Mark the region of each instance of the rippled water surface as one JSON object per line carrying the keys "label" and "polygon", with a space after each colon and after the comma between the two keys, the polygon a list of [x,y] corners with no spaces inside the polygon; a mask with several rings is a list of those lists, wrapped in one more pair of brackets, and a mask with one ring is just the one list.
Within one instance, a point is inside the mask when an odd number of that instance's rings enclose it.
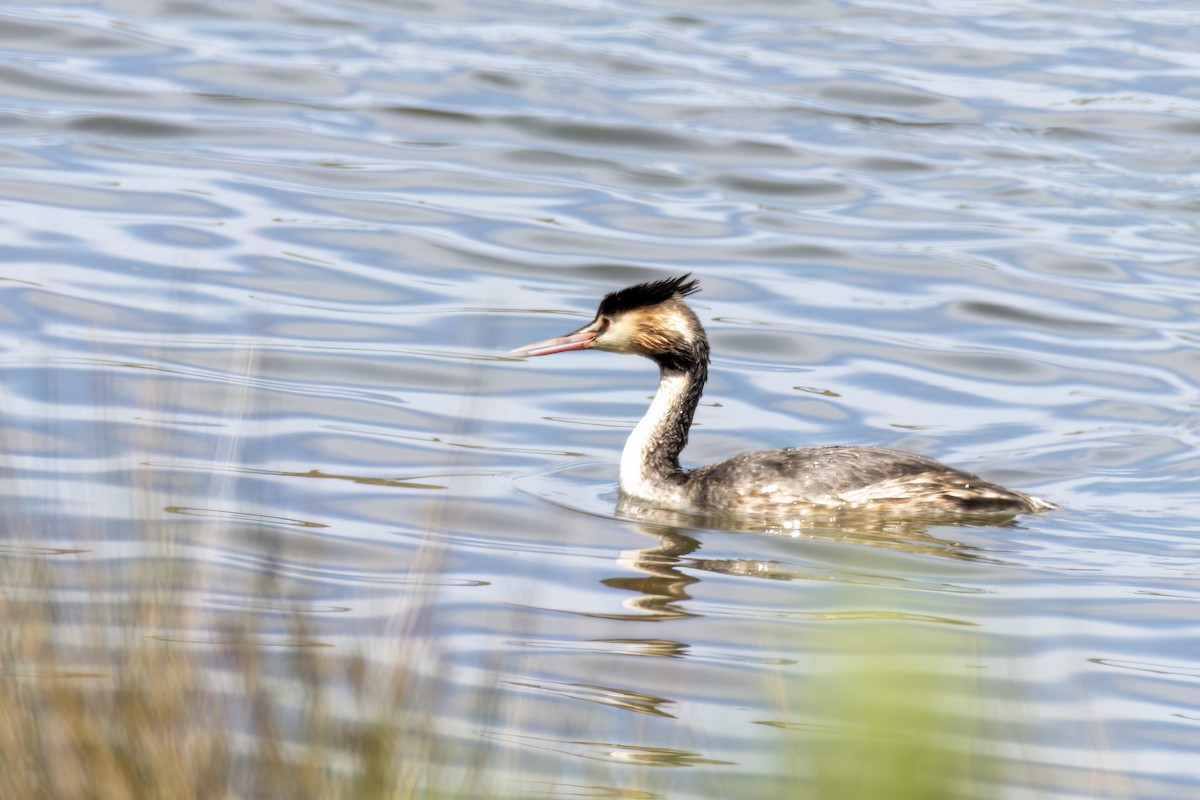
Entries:
{"label": "rippled water surface", "polygon": [[[789,773],[805,777],[830,741],[855,730],[818,688],[881,640],[904,656],[936,656],[938,683],[962,689],[996,764],[990,789],[1002,797],[1188,798],[1200,793],[1200,474],[1197,377],[1200,372],[1200,103],[1193,3],[923,3],[329,2],[201,3],[167,0],[7,4],[0,12],[0,337],[5,558],[44,562],[68,612],[124,597],[139,566],[175,564],[191,573],[187,623],[156,633],[168,647],[212,640],[229,612],[259,617],[263,648],[314,643],[378,658],[419,640],[412,668],[442,697],[430,725],[469,749],[489,793],[506,797],[749,797]],[[1007,527],[814,528],[791,532],[718,530],[616,504],[616,461],[656,382],[649,362],[596,352],[518,362],[504,351],[578,327],[606,290],[690,270],[704,283],[693,304],[713,339],[714,369],[684,461],[701,464],[747,449],[821,443],[873,444],[919,451],[1059,502],[1063,509]],[[145,535],[159,525],[181,532],[167,552]],[[290,638],[288,614],[305,617],[307,640]],[[801,765],[780,766],[784,739]]]}

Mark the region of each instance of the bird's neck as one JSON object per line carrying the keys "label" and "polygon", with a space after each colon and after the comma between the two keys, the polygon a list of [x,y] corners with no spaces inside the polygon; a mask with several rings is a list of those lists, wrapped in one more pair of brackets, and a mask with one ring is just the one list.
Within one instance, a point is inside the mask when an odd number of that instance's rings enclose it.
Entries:
{"label": "bird's neck", "polygon": [[620,463],[620,488],[625,494],[655,501],[683,503],[687,477],[679,462],[679,455],[687,443],[689,429],[707,377],[707,359],[693,363],[660,367],[660,379],[657,391],[648,410],[627,440]]}

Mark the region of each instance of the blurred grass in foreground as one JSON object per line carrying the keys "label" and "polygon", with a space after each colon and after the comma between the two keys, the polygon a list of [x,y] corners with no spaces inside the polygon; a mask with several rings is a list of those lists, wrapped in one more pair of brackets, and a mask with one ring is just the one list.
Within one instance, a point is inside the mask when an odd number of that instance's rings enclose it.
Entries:
{"label": "blurred grass in foreground", "polygon": [[1005,725],[984,699],[983,675],[971,650],[977,638],[970,629],[952,627],[942,630],[898,619],[825,627],[805,642],[821,654],[815,657],[816,673],[781,686],[781,703],[788,722],[766,722],[791,731],[781,758],[792,769],[780,772],[792,782],[793,795],[779,784],[775,795],[840,800],[883,798],[890,800],[985,800],[999,796],[1005,769],[995,750]]}
{"label": "blurred grass in foreground", "polygon": [[[0,658],[0,798],[52,800],[139,798],[451,798],[511,796],[483,778],[478,752],[449,751],[433,730],[439,699],[404,667],[425,656],[398,645],[392,658],[371,661],[316,642],[302,614],[291,615],[284,628],[265,633],[255,611],[240,611],[216,630],[196,633],[188,606],[188,580],[157,560],[119,596],[98,590],[85,602],[62,603],[51,578],[59,563],[54,556],[4,559],[2,608],[6,624]],[[999,775],[987,748],[990,741],[970,656],[971,630],[940,631],[901,621],[822,625],[810,639],[812,672],[786,668],[775,673],[782,721],[768,721],[784,749],[763,798],[930,800],[995,797]],[[572,796],[584,787],[558,786],[553,775],[530,776],[544,797]],[[627,778],[644,788],[631,796],[660,797],[652,777],[630,773]],[[498,700],[485,691],[476,699],[481,720]],[[730,781],[713,776],[712,797],[726,797]]]}
{"label": "blurred grass in foreground", "polygon": [[0,643],[0,798],[7,800],[124,800],[128,798],[175,800],[255,797],[374,800],[380,798],[487,796],[468,789],[475,776],[469,762],[456,759],[453,771],[430,726],[439,699],[407,670],[410,659],[430,656],[398,645],[391,657],[351,655],[314,638],[302,613],[285,614],[266,632],[261,608],[213,614],[195,590],[196,576],[183,574],[183,558],[172,558],[172,544],[147,539],[147,547],[162,550],[131,575],[112,575],[71,562],[79,553],[6,542],[0,554],[0,610],[5,626]]}

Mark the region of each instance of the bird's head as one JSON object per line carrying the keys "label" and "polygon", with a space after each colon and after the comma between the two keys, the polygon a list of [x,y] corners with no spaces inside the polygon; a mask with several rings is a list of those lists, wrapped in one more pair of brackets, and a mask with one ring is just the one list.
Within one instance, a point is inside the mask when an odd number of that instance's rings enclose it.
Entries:
{"label": "bird's head", "polygon": [[533,357],[574,350],[590,349],[639,355],[652,359],[665,369],[685,370],[696,364],[708,362],[708,344],[703,328],[695,314],[682,298],[699,291],[699,282],[686,274],[678,277],[637,284],[606,295],[600,303],[594,318],[590,323],[568,334],[515,349],[508,355],[522,357]]}

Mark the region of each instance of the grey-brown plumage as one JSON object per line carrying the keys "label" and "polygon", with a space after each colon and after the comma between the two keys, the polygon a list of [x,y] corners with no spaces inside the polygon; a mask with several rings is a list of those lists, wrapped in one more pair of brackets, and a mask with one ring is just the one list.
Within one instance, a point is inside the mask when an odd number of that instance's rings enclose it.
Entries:
{"label": "grey-brown plumage", "polygon": [[582,349],[596,349],[641,355],[655,361],[660,369],[660,385],[650,407],[627,441],[621,460],[620,483],[623,493],[669,508],[733,511],[775,515],[819,510],[836,514],[862,512],[895,516],[958,517],[1043,511],[1053,504],[990,482],[927,457],[883,448],[844,446],[805,447],[747,453],[687,472],[678,463],[707,377],[710,347],[701,323],[682,297],[698,291],[698,282],[686,276],[636,285],[605,296],[592,322],[569,335],[516,349],[510,354],[525,357]]}
{"label": "grey-brown plumage", "polygon": [[968,515],[1036,511],[1050,507],[1044,502],[921,455],[881,448],[845,446],[819,446],[746,453],[690,472],[690,498],[701,508],[727,508],[751,506],[759,510],[792,506],[798,503],[839,510],[900,508],[918,513],[937,512]]}

